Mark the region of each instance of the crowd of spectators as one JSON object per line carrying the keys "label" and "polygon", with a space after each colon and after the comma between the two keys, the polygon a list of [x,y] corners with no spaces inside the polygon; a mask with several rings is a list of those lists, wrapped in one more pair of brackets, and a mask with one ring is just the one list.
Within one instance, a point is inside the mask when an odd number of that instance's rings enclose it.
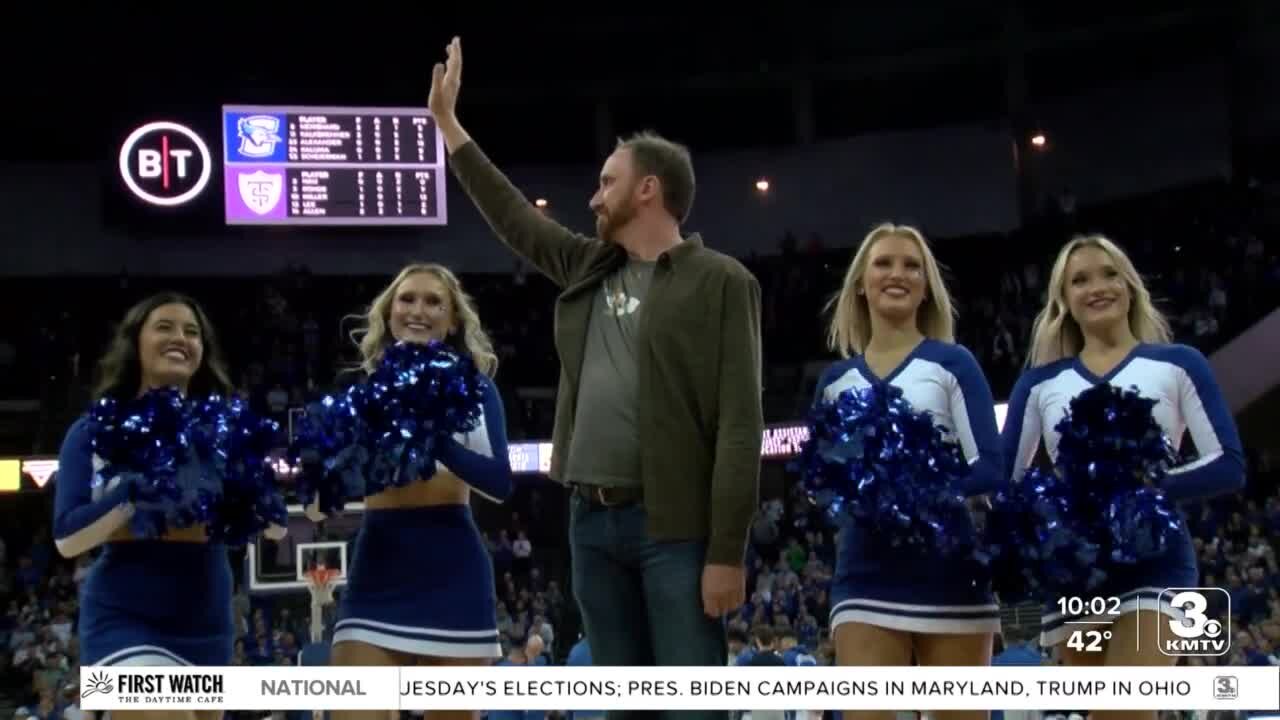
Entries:
{"label": "crowd of spectators", "polygon": [[[1210,351],[1280,304],[1280,218],[1270,217],[1256,189],[1212,183],[1045,217],[1007,235],[930,239],[941,262],[958,311],[958,339],[977,355],[998,398],[1009,392],[1022,364],[1034,313],[1041,306],[1054,253],[1073,232],[1104,232],[1125,246],[1175,328],[1177,339]],[[305,267],[291,267],[273,277],[159,278],[121,275],[79,279],[72,286],[15,278],[0,286],[0,314],[10,314],[0,326],[0,399],[28,398],[39,388],[42,418],[22,441],[13,452],[55,452],[67,419],[83,409],[94,362],[127,305],[149,292],[176,287],[198,298],[209,310],[233,365],[233,379],[257,410],[287,421],[287,411],[331,388],[356,359],[350,336],[361,313],[389,278],[313,276]],[[762,283],[767,418],[792,419],[804,399],[806,368],[831,357],[824,345],[827,301],[838,291],[858,237],[832,243],[816,234],[787,233],[774,254],[741,258]],[[513,440],[549,438],[557,368],[551,317],[557,291],[546,278],[518,263],[508,272],[464,275],[464,286],[475,298],[500,358],[499,380]]]}

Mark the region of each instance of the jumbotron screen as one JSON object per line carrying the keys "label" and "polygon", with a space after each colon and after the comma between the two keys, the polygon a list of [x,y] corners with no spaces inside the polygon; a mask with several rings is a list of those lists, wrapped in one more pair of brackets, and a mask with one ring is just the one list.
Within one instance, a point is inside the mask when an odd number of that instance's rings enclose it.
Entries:
{"label": "jumbotron screen", "polygon": [[443,140],[426,108],[396,108],[226,105],[222,113],[225,218],[228,225],[442,225],[446,223]]}

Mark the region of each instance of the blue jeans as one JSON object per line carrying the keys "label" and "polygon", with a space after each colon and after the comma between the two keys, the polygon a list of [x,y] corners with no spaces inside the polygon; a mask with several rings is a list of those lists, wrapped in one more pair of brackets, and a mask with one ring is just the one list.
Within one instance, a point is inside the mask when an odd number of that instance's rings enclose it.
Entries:
{"label": "blue jeans", "polygon": [[[701,580],[706,554],[705,541],[657,542],[647,536],[646,513],[640,504],[617,509],[593,508],[577,494],[570,494],[570,536],[573,588],[581,612],[594,666],[727,666],[727,640],[722,620],[709,618],[702,610]],[[672,718],[725,720],[729,715],[722,711],[683,711],[665,713]],[[607,714],[611,720],[637,714],[633,711],[612,711]]]}

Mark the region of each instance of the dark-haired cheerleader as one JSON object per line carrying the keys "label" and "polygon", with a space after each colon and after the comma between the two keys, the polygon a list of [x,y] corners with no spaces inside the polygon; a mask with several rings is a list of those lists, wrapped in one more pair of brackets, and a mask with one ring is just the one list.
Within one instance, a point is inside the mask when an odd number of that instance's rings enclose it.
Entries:
{"label": "dark-haired cheerleader", "polygon": [[[102,460],[94,453],[94,430],[88,417],[78,420],[67,433],[60,453],[56,484],[54,527],[56,546],[64,557],[75,557],[96,548],[103,548],[82,586],[79,637],[83,665],[230,665],[234,630],[231,609],[232,578],[226,545],[210,541],[203,524],[172,530],[155,539],[139,538],[129,527],[140,491],[140,477],[119,475],[105,479],[100,474]],[[107,398],[126,404],[153,390],[175,387],[184,395],[226,394],[230,389],[216,337],[204,312],[194,300],[178,294],[159,294],[132,307],[116,330],[112,345],[100,361],[95,400]],[[116,711],[112,715],[123,717],[135,714]]]}

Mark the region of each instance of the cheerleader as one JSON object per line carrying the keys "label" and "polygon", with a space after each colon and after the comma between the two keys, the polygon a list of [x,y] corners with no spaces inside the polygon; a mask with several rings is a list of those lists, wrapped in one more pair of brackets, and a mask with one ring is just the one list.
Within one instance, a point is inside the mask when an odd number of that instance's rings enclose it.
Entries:
{"label": "cheerleader", "polygon": [[[1170,343],[1170,330],[1126,253],[1103,236],[1076,237],[1062,248],[1053,266],[1045,306],[1035,319],[1027,370],[1017,382],[1010,401],[1003,439],[1007,465],[1015,482],[1025,473],[1043,440],[1050,460],[1056,459],[1059,437],[1055,429],[1075,395],[1100,383],[1135,389],[1145,398],[1155,400],[1154,417],[1177,448],[1188,429],[1200,459],[1171,469],[1161,489],[1175,502],[1202,499],[1239,490],[1244,484],[1243,454],[1235,425],[1204,357],[1194,348]],[[1164,655],[1157,649],[1157,626],[1162,614],[1182,621],[1183,612],[1157,599],[1164,588],[1197,586],[1199,577],[1191,536],[1184,531],[1182,539],[1159,560],[1142,563],[1118,577],[1114,575],[1091,596],[1119,598],[1118,617],[1064,616],[1054,603],[1042,618],[1042,646],[1057,647],[1066,665],[1174,665],[1177,658]],[[1080,652],[1063,646],[1075,622],[1114,621],[1103,652]],[[1154,718],[1156,713],[1134,712],[1107,715],[1114,717]]]}
{"label": "cheerleader", "polygon": [[[884,224],[873,229],[865,238],[845,276],[843,287],[832,303],[835,309],[828,335],[829,346],[844,358],[826,370],[819,382],[814,403],[833,400],[844,390],[860,390],[879,383],[896,385],[916,411],[928,411],[959,445],[970,468],[959,491],[972,498],[995,490],[1004,475],[991,390],[970,351],[954,343],[952,306],[935,258],[921,234],[913,227]],[[832,594],[831,626],[839,665],[876,666],[924,665],[975,666],[990,664],[994,632],[999,631],[999,612],[989,588],[958,563],[906,554],[884,547],[872,534],[847,521],[841,529]],[[986,718],[984,711],[938,712],[938,718]],[[892,718],[892,712],[846,711],[845,718]]]}
{"label": "cheerleader", "polygon": [[[369,496],[335,628],[332,664],[347,666],[486,665],[502,656],[497,626],[495,585],[491,561],[468,504],[472,489],[492,501],[504,501],[512,490],[503,405],[491,379],[498,361],[474,305],[453,273],[438,264],[408,265],[370,305],[359,345],[364,372],[373,373],[385,349],[394,342],[426,343],[437,339],[470,356],[485,376],[483,414],[478,429],[445,442],[434,476]],[[335,712],[336,717],[384,717],[385,713]],[[433,711],[432,715],[474,717],[476,713]]]}
{"label": "cheerleader", "polygon": [[[229,666],[233,650],[232,574],[226,545],[208,540],[204,525],[170,531],[159,539],[136,539],[127,526],[135,508],[129,501],[129,483],[110,482],[105,488],[96,487],[90,422],[85,416],[74,423],[67,433],[59,457],[54,514],[56,547],[68,559],[101,547],[81,588],[79,627],[81,662],[86,666],[128,665],[147,666],[190,665]],[[94,399],[113,398],[125,402],[153,389],[176,387],[184,395],[229,394],[231,388],[213,327],[196,301],[179,294],[167,293],[149,297],[131,308],[117,328],[108,350],[99,362]],[[117,720],[132,713],[112,711]],[[220,711],[196,712],[217,718]]]}

